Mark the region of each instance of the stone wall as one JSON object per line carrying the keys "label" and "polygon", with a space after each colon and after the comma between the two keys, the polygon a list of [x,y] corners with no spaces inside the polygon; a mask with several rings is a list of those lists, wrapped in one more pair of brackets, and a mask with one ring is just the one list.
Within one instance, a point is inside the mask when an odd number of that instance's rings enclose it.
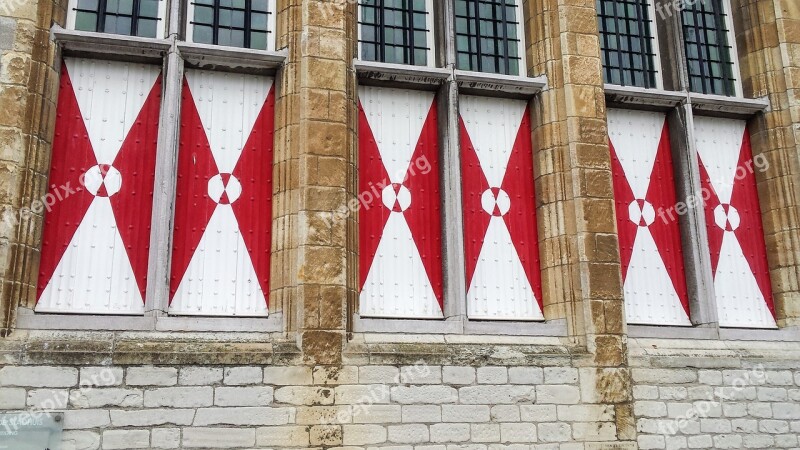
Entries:
{"label": "stone wall", "polygon": [[[259,366],[101,367],[36,366],[0,368],[0,396],[6,409],[34,408],[69,397],[69,406],[64,418],[66,448],[86,449],[167,448],[304,448],[342,445],[360,449],[375,446],[527,444],[561,442],[575,438],[614,439],[613,408],[579,404],[578,369],[567,367],[530,367],[396,366],[346,366],[336,369],[338,379],[333,381],[325,368]],[[105,371],[114,380],[101,387],[80,389],[78,385]]]}
{"label": "stone wall", "polygon": [[[800,431],[800,344],[784,344],[779,352],[774,343],[635,339],[630,342],[637,440],[623,445],[616,435],[621,406],[594,401],[594,375],[582,369],[591,362],[589,355],[554,338],[509,338],[438,336],[357,336],[347,345],[343,366],[299,366],[291,344],[273,336],[271,345],[253,336],[245,342],[230,335],[214,338],[193,336],[194,343],[172,344],[176,352],[163,352],[134,345],[149,336],[126,333],[70,339],[66,333],[38,334],[0,346],[4,366],[0,370],[0,411],[64,410],[64,449],[299,448],[458,450],[586,449],[797,448]],[[247,354],[257,346],[268,349],[257,357]],[[95,353],[79,354],[79,350],[95,349]],[[170,344],[161,337],[158,345]]]}
{"label": "stone wall", "polygon": [[638,449],[737,449],[798,448],[800,432],[800,345],[794,343],[694,341],[640,339],[630,345],[632,349],[631,361],[634,384],[634,412],[637,419]]}
{"label": "stone wall", "polygon": [[13,0],[0,5],[0,110],[0,242],[0,336],[7,334],[13,322],[16,304],[32,304],[35,300],[36,272],[28,270],[31,265],[38,262],[39,246],[42,222],[42,210],[31,208],[34,200],[44,195],[49,165],[49,147],[52,137],[55,115],[55,102],[58,80],[55,64],[55,45],[49,40],[49,30],[52,23],[63,23],[65,15],[65,1]]}
{"label": "stone wall", "polygon": [[[185,336],[159,337],[157,346],[149,349],[135,343],[153,337],[134,333],[106,334],[34,333],[23,338],[6,340],[0,347],[4,367],[0,368],[0,411],[64,410],[64,440],[66,449],[193,448],[388,448],[401,449],[602,448],[601,443],[617,442],[615,405],[594,403],[594,374],[583,377],[579,368],[592,361],[578,349],[552,338],[475,338],[430,336],[417,338],[358,336],[347,345],[343,366],[298,366],[293,344],[273,338],[271,344],[255,338],[192,336],[193,342],[184,341]],[[257,358],[247,354],[258,344],[267,350]],[[156,348],[172,344],[173,352],[160,352]]]}

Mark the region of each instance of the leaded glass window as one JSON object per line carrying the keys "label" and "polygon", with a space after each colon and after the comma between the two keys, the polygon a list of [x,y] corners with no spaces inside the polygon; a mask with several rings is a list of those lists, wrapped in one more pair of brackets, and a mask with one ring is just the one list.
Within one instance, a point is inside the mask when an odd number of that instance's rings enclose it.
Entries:
{"label": "leaded glass window", "polygon": [[431,14],[427,0],[360,0],[360,38],[361,58],[368,61],[427,66],[431,57],[429,51],[431,47],[430,38],[429,15]]}
{"label": "leaded glass window", "polygon": [[520,75],[521,55],[523,51],[521,38],[519,0],[455,0],[455,24],[457,59],[457,67],[462,70],[466,70],[511,75]]}
{"label": "leaded glass window", "polygon": [[596,0],[604,78],[607,83],[619,85],[652,88],[657,87],[657,78],[655,45],[653,19],[650,15],[650,0]]}
{"label": "leaded glass window", "polygon": [[270,30],[271,16],[275,12],[270,10],[268,0],[192,0],[193,12],[190,18],[192,42],[198,43],[266,50],[269,46],[270,36],[275,30]]}
{"label": "leaded glass window", "polygon": [[734,66],[727,19],[722,0],[699,0],[694,2],[686,2],[681,15],[690,87],[691,91],[700,93],[730,96],[736,96]]}

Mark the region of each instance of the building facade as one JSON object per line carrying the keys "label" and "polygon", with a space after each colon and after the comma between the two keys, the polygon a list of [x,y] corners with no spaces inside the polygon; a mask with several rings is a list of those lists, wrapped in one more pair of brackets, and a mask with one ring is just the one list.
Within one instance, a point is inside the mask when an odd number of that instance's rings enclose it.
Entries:
{"label": "building facade", "polygon": [[63,411],[64,449],[290,448],[455,450],[564,449],[799,448],[800,417],[800,3],[790,0],[7,0],[0,5],[0,202],[4,210],[0,230],[0,412]]}

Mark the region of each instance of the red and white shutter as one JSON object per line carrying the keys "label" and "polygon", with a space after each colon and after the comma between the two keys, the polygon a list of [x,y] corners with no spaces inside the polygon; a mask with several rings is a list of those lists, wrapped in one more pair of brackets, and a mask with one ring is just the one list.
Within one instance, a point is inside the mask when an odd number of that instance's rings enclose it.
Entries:
{"label": "red and white shutter", "polygon": [[706,219],[720,326],[729,327],[776,328],[774,307],[761,214],[754,171],[758,169],[754,164],[746,122],[737,120],[703,117],[695,117],[695,134],[699,156],[703,195],[706,211]]}
{"label": "red and white shutter", "polygon": [[171,298],[170,313],[178,315],[268,317],[271,238],[274,111],[273,79],[258,76],[194,70],[187,70],[183,90],[173,253],[171,275]]}
{"label": "red and white shutter", "polygon": [[664,113],[608,109],[608,121],[622,267],[627,323],[639,324],[691,326],[678,216],[675,211],[676,197],[668,127]]}
{"label": "red and white shutter", "polygon": [[360,275],[360,313],[362,317],[414,318],[443,318],[441,232],[437,111],[434,93],[387,88],[360,87],[359,154],[359,186],[361,205],[359,213]]}
{"label": "red and white shutter", "polygon": [[146,289],[155,165],[161,94],[160,70],[157,66],[73,58],[64,58],[51,163],[49,201],[53,205],[46,211],[36,311],[52,313],[120,314],[143,314]]}
{"label": "red and white shutter", "polygon": [[511,320],[543,320],[537,225],[534,191],[531,131],[527,102],[518,100],[468,96],[460,96],[462,170],[468,317],[474,319]]}

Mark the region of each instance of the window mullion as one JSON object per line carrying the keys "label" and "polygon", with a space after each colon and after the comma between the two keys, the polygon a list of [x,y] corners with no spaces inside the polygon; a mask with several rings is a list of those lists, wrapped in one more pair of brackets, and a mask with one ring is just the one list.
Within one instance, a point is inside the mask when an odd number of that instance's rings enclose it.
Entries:
{"label": "window mullion", "polygon": [[498,67],[499,73],[510,74],[510,54],[509,56],[510,44],[508,38],[507,27],[509,22],[508,21],[506,9],[506,0],[501,0],[500,8],[501,10],[501,19],[499,23],[495,19],[495,27],[498,33],[499,32],[500,41],[503,46],[501,47],[505,53],[497,55],[502,59],[497,64],[502,64],[503,68],[502,72]]}
{"label": "window mullion", "polygon": [[244,21],[243,25],[244,31],[243,43],[245,48],[251,48],[251,33],[252,11],[252,1],[246,1],[245,4]]}
{"label": "window mullion", "polygon": [[413,16],[413,5],[409,2],[412,0],[403,0],[403,27],[407,37],[407,41],[404,45],[404,52],[408,55],[404,59],[412,65],[415,65],[414,45],[415,41],[414,37]]}
{"label": "window mullion", "polygon": [[107,0],[99,0],[98,6],[97,17],[97,32],[105,32],[105,23],[107,11]]}
{"label": "window mullion", "polygon": [[131,15],[131,36],[138,36],[138,27],[140,7],[140,0],[133,0],[132,10]]}

